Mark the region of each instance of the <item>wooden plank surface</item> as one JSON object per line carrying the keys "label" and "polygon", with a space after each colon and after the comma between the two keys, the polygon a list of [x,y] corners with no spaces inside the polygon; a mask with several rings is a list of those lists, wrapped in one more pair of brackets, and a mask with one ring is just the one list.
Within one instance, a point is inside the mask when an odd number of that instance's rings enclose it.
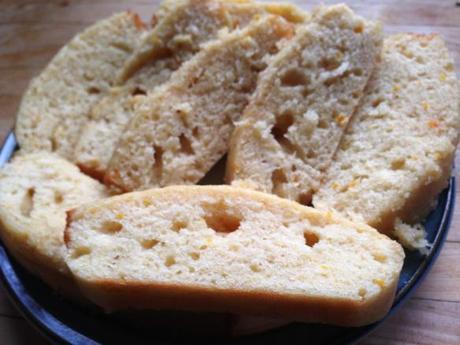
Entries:
{"label": "wooden plank surface", "polygon": [[[21,95],[32,77],[38,74],[59,48],[77,32],[94,21],[121,10],[131,9],[139,13],[145,19],[149,18],[158,1],[154,0],[48,0],[1,0],[0,8],[0,142],[12,126]],[[438,260],[430,274],[408,303],[404,305],[377,330],[359,344],[377,345],[390,344],[460,344],[460,210],[456,208],[448,239]],[[456,62],[457,74],[460,70],[460,6],[454,0],[344,0],[357,12],[369,18],[382,21],[387,33],[406,31],[424,33],[437,32],[443,36]],[[26,323],[7,299],[4,291],[0,288],[0,344],[45,344],[36,331]],[[293,2],[306,9],[311,9],[317,1],[298,0]],[[456,167],[460,167],[460,155],[457,155]],[[321,1],[327,4],[336,3],[341,1]]]}

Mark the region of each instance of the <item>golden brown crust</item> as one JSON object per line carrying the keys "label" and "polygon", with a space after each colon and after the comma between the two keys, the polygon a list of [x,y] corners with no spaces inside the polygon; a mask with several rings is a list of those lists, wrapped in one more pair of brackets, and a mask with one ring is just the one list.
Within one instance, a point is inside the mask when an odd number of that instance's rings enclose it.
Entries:
{"label": "golden brown crust", "polygon": [[97,168],[88,164],[81,163],[77,163],[77,165],[82,172],[91,177],[101,182],[103,182],[104,181],[105,171]]}
{"label": "golden brown crust", "polygon": [[117,182],[121,179],[117,177],[119,175],[117,170],[112,170],[110,171],[106,171],[104,174],[102,181],[107,187],[110,191],[114,191],[113,195],[114,194],[121,194],[131,192],[125,188]]}
{"label": "golden brown crust", "polygon": [[[382,318],[388,311],[392,304],[396,288],[396,284],[387,288],[378,299],[363,302],[321,297],[316,297],[297,295],[277,294],[269,292],[256,291],[213,289],[195,286],[190,286],[167,284],[146,284],[129,282],[129,289],[126,289],[126,281],[103,280],[86,284],[80,281],[80,287],[86,296],[100,305],[109,312],[115,309],[156,309],[179,310],[195,310],[215,312],[229,312],[237,314],[244,314],[264,316],[268,315],[276,317],[306,322],[317,322],[352,327],[356,327],[372,323]],[[98,288],[93,288],[96,283]]]}

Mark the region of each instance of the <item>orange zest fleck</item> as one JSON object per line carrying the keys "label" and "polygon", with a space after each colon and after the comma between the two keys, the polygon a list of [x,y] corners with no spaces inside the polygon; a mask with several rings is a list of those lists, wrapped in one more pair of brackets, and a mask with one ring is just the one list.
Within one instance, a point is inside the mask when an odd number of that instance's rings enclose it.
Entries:
{"label": "orange zest fleck", "polygon": [[347,119],[347,117],[343,114],[338,114],[335,118],[336,123],[341,127],[345,126]]}
{"label": "orange zest fleck", "polygon": [[438,120],[436,119],[432,119],[428,121],[428,127],[434,129],[439,128],[440,124]]}
{"label": "orange zest fleck", "polygon": [[146,29],[146,25],[141,19],[138,14],[134,13],[132,13],[135,26],[138,30],[144,30]]}

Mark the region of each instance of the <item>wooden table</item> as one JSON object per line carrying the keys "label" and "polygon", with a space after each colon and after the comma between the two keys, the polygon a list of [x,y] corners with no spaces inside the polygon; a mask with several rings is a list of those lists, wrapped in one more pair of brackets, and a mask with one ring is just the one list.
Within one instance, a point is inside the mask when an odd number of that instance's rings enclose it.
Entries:
{"label": "wooden table", "polygon": [[[75,33],[96,20],[117,11],[131,9],[139,13],[145,20],[149,17],[159,0],[83,0],[79,1],[61,0],[0,0],[0,141],[4,138],[6,133],[12,126],[20,98],[30,79],[40,71],[64,43],[70,39]],[[460,211],[456,208],[453,223],[446,243],[438,260],[428,277],[410,300],[393,316],[388,319],[380,328],[361,342],[363,344],[460,344]],[[457,73],[460,74],[460,3],[453,0],[348,0],[348,4],[357,12],[369,18],[381,20],[385,25],[385,32],[411,31],[423,33],[436,32],[444,37],[456,62]],[[43,344],[47,343],[23,319],[7,300],[3,290],[0,290],[0,344]],[[308,9],[317,1],[307,0],[296,0],[299,5]],[[459,154],[456,167],[460,166]],[[326,3],[334,3],[338,1],[322,1]]]}

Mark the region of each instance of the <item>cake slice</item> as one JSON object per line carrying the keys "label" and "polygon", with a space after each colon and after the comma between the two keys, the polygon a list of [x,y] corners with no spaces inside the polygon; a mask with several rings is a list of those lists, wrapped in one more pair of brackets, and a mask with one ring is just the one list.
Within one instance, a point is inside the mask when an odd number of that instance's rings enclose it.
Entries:
{"label": "cake slice", "polygon": [[233,129],[233,121],[238,119],[247,103],[250,95],[255,89],[258,73],[266,67],[266,62],[270,54],[277,52],[280,40],[292,38],[294,26],[279,16],[265,15],[250,24],[244,29],[222,34],[219,38],[209,43],[197,54],[172,75],[169,82],[157,88],[155,92],[143,98],[135,106],[135,114],[122,135],[109,164],[104,180],[107,185],[126,191],[144,189],[154,186],[164,186],[174,184],[193,184],[199,181],[227,150],[230,136]]}
{"label": "cake slice", "polygon": [[[266,13],[277,13],[295,22],[305,18],[305,13],[288,4],[266,4],[250,2],[209,0],[203,1],[187,0],[185,1],[167,1],[163,6],[169,4],[168,12],[145,37],[128,61],[143,60],[143,65],[121,86],[115,87],[94,106],[90,114],[90,118],[83,128],[75,153],[75,162],[84,171],[95,177],[102,179],[117,142],[123,130],[133,115],[134,98],[150,93],[157,86],[168,80],[171,74],[200,50],[200,45],[216,37],[219,30],[224,29],[231,30],[244,27],[256,16]],[[147,55],[149,60],[144,61]],[[145,52],[147,46],[149,53]]]}
{"label": "cake slice", "polygon": [[442,39],[437,35],[399,34],[385,38],[382,62],[370,81],[361,104],[350,124],[323,184],[312,201],[317,208],[335,210],[350,218],[366,222],[384,233],[395,236],[408,248],[423,248],[426,244],[422,227],[415,224],[421,221],[436,204],[437,196],[448,184],[458,139],[460,125],[459,102],[459,89],[452,60]]}
{"label": "cake slice", "polygon": [[65,236],[67,250],[66,261],[84,295],[98,305],[109,311],[125,309],[154,309],[212,311],[259,315],[311,322],[329,323],[346,326],[361,326],[378,320],[385,315],[392,303],[404,257],[402,246],[368,226],[350,222],[329,212],[319,211],[273,195],[229,186],[175,186],[121,195],[70,211]]}
{"label": "cake slice", "polygon": [[66,210],[76,207],[84,203],[105,197],[106,193],[103,185],[81,173],[76,166],[53,154],[46,152],[37,152],[18,156],[0,170],[0,237],[10,253],[24,266],[51,286],[71,296],[78,296],[78,290],[71,278],[67,267],[64,261],[64,232],[66,220]]}
{"label": "cake slice", "polygon": [[360,100],[365,86],[381,53],[382,37],[380,26],[355,15],[345,4],[327,7],[321,6],[314,10],[311,21],[299,28],[293,40],[277,54],[262,74],[258,86],[232,136],[226,171],[226,182],[240,186],[268,192],[306,204],[310,203],[313,192],[318,189],[322,175],[329,165],[347,124]]}
{"label": "cake slice", "polygon": [[98,22],[77,35],[61,49],[44,70],[35,78],[31,82],[23,97],[19,108],[15,131],[21,149],[28,152],[42,150],[53,152],[71,160],[82,124],[86,121],[90,108],[115,82],[117,73],[140,41],[141,35],[144,31],[144,25],[140,20],[138,16],[130,12],[123,12]]}
{"label": "cake slice", "polygon": [[[164,47],[165,41],[168,52],[176,46],[181,45],[186,50],[181,53],[187,55],[190,49],[196,51],[200,43],[207,40],[203,35],[203,31],[214,36],[214,26],[216,21],[223,27],[233,29],[244,26],[255,17],[265,13],[269,13],[281,16],[289,22],[296,23],[301,23],[309,19],[309,15],[292,4],[284,2],[257,2],[249,0],[166,0],[161,5],[168,8],[168,12],[177,12],[177,16],[173,14],[164,20],[163,28],[149,32],[144,38],[135,51],[125,63],[119,74],[118,81],[122,83],[128,80],[158,56],[160,47]],[[181,28],[184,34],[176,33],[177,28]],[[176,28],[165,26],[173,24]]]}

